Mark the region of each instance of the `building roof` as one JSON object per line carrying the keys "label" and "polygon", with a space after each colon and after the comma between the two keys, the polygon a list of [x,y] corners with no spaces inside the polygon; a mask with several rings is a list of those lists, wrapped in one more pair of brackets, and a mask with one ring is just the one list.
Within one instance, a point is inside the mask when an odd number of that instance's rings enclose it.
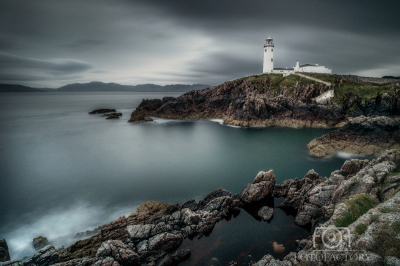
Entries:
{"label": "building roof", "polygon": [[273,68],[273,70],[294,70],[294,68]]}
{"label": "building roof", "polygon": [[305,65],[300,65],[300,67],[310,66],[311,67],[316,67],[319,65],[309,64],[303,64]]}

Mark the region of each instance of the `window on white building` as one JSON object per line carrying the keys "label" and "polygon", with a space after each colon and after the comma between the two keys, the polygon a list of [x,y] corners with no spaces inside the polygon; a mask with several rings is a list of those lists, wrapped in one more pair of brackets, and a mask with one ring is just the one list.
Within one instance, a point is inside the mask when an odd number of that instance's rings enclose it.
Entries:
{"label": "window on white building", "polygon": [[267,52],[267,49],[265,49],[265,52]]}
{"label": "window on white building", "polygon": [[271,62],[273,62],[273,58],[271,58]]}
{"label": "window on white building", "polygon": [[271,47],[271,52],[273,52],[273,49]]}

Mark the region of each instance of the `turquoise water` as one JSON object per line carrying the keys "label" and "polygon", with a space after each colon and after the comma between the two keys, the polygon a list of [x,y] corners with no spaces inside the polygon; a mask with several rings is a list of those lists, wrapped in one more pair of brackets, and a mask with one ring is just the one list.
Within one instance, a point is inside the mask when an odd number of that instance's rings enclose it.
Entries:
{"label": "turquoise water", "polygon": [[[222,125],[217,121],[177,121],[160,119],[150,123],[127,123],[130,114],[144,98],[160,98],[164,96],[178,96],[179,93],[4,93],[0,94],[0,126],[0,157],[2,164],[0,171],[1,184],[0,193],[0,238],[6,238],[13,259],[32,252],[30,241],[40,235],[48,237],[56,246],[67,245],[76,240],[72,238],[75,233],[94,228],[131,212],[142,202],[150,200],[181,204],[192,197],[198,200],[221,186],[235,194],[254,178],[258,172],[273,169],[279,183],[287,179],[302,178],[308,170],[313,169],[323,176],[329,176],[330,172],[341,167],[345,158],[317,159],[310,157],[306,146],[309,141],[330,131],[329,129],[251,128],[238,128]],[[88,115],[89,111],[98,108],[115,108],[124,115],[118,120],[107,120],[99,115]],[[272,223],[292,224],[293,217],[281,218],[282,214],[277,214],[271,224],[254,220],[268,231],[273,232]],[[238,217],[223,223],[230,224],[234,227],[247,217],[254,218],[243,211]],[[285,234],[280,239],[289,239],[290,234]]]}

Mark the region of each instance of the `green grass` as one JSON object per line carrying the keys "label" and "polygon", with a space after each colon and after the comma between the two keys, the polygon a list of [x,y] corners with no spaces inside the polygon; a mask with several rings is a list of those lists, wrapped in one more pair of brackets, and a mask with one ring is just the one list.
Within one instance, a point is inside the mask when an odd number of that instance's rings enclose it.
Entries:
{"label": "green grass", "polygon": [[390,176],[395,176],[400,174],[400,168],[396,168],[393,172],[387,173],[389,174],[386,176],[392,177]]}
{"label": "green grass", "polygon": [[379,230],[372,235],[376,243],[373,245],[372,251],[378,254],[383,257],[390,256],[400,257],[400,240],[395,237],[400,233],[400,221],[395,222],[390,226],[383,224],[381,225]]}
{"label": "green grass", "polygon": [[357,225],[355,230],[358,235],[361,235],[367,230],[368,226],[367,224],[361,224]]}
{"label": "green grass", "polygon": [[392,88],[392,84],[380,85],[373,85],[359,84],[351,83],[345,80],[341,86],[335,86],[335,95],[332,99],[332,101],[338,104],[342,104],[347,103],[350,97],[359,97],[360,103],[365,103],[366,101],[370,101],[374,99],[379,95],[384,93],[393,94],[395,93],[389,88]]}
{"label": "green grass", "polygon": [[380,210],[382,213],[400,212],[400,207],[385,207]]}
{"label": "green grass", "polygon": [[379,220],[379,216],[377,215],[372,215],[371,218],[372,223],[373,222],[377,222]]}
{"label": "green grass", "polygon": [[348,207],[348,210],[344,213],[342,217],[339,218],[334,221],[335,226],[340,227],[346,227],[355,222],[358,218],[364,214],[370,209],[378,205],[377,201],[367,196],[363,195],[359,195],[355,197],[355,198],[343,201]]}

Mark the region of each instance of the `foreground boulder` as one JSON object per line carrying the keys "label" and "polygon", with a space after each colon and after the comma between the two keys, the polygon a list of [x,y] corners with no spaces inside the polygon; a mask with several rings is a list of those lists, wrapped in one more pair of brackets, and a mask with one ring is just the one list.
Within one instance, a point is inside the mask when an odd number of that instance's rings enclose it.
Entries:
{"label": "foreground boulder", "polygon": [[272,195],[272,192],[276,182],[276,178],[272,170],[266,172],[260,171],[253,181],[245,186],[236,198],[240,199],[244,203],[248,204],[252,202],[256,202],[261,200],[267,197]]}
{"label": "foreground boulder", "polygon": [[323,157],[328,156],[338,151],[366,155],[371,155],[378,154],[387,149],[400,148],[400,118],[393,118],[381,116],[375,117],[362,117],[355,118],[341,128],[324,135],[311,141],[308,145],[311,155],[318,157]]}
{"label": "foreground boulder", "polygon": [[6,241],[7,240],[3,239],[1,240],[0,241],[0,262],[2,262],[9,261],[10,259],[10,255],[8,250],[8,246]]}

